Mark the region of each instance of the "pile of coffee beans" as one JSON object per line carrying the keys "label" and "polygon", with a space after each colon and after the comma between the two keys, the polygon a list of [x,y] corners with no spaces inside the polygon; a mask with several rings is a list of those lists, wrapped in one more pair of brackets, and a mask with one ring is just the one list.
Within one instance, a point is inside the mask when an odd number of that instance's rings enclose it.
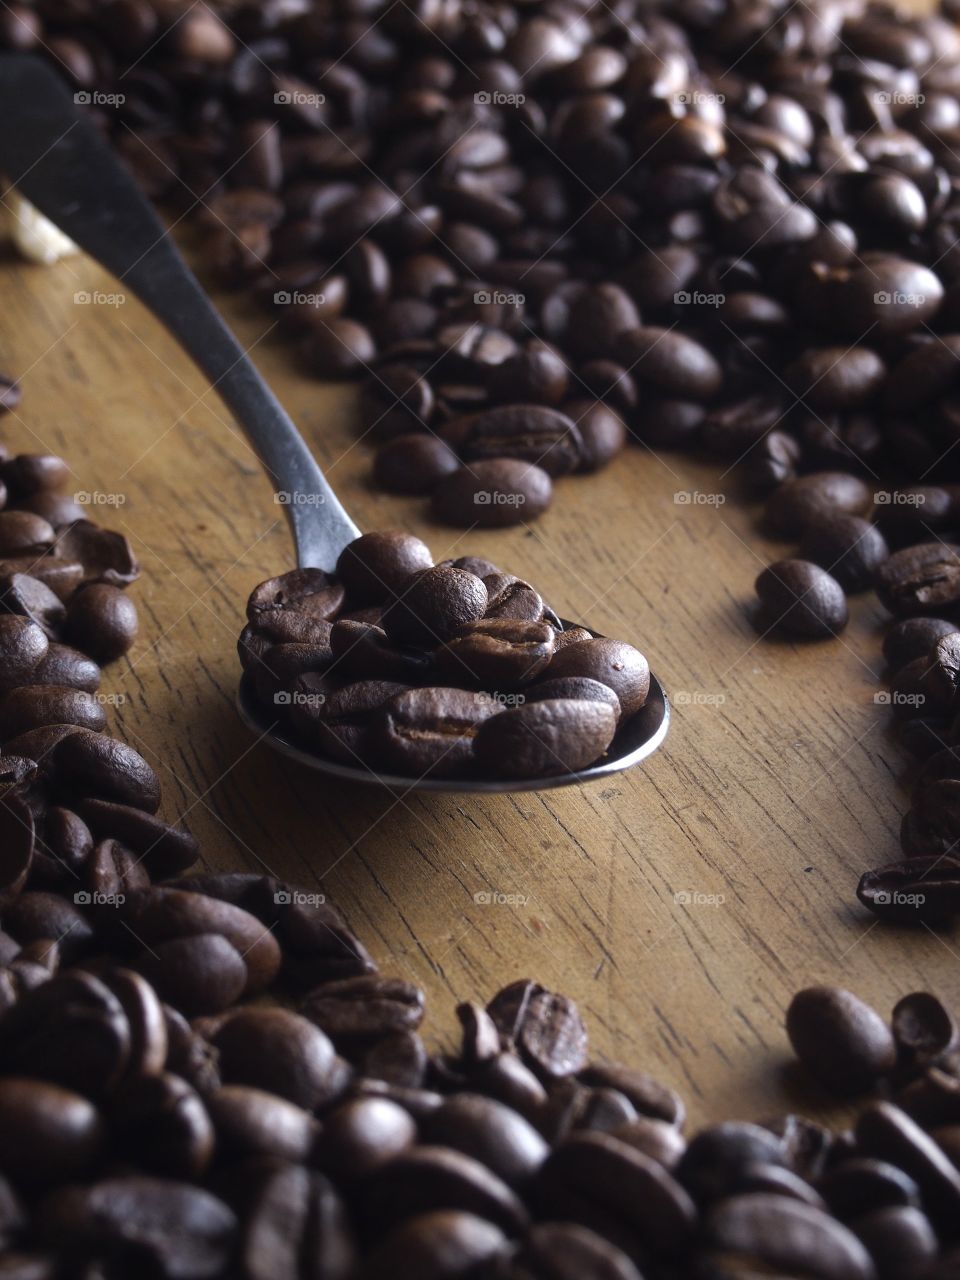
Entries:
{"label": "pile of coffee beans", "polygon": [[318,569],[296,569],[257,585],[248,600],[246,626],[237,645],[246,678],[258,701],[304,746],[340,762],[413,778],[491,776],[520,779],[581,770],[602,758],[619,729],[645,706],[651,684],[647,659],[631,645],[564,624],[530,584],[475,556],[434,563],[427,545],[410,534],[386,531],[361,535],[342,551],[333,576]]}
{"label": "pile of coffee beans", "polygon": [[[914,16],[863,0],[724,0],[650,4],[549,0],[545,5],[373,0],[332,6],[312,0],[266,0],[213,7],[179,0],[48,0],[8,5],[0,15],[0,45],[48,53],[76,86],[152,198],[196,215],[204,262],[225,282],[261,300],[296,344],[306,367],[325,379],[365,373],[362,430],[382,445],[374,473],[391,490],[431,495],[435,515],[454,524],[530,520],[549,503],[553,478],[603,467],[631,436],[653,448],[696,447],[739,467],[756,489],[823,467],[903,482],[955,474],[960,311],[957,239],[960,42],[951,7]],[[836,601],[827,602],[830,627],[840,624]]]}

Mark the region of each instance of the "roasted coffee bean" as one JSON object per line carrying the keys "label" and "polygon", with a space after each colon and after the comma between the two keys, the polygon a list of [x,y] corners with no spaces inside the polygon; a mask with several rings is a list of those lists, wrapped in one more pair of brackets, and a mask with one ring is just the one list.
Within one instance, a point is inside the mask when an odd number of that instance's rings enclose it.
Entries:
{"label": "roasted coffee bean", "polygon": [[459,469],[460,463],[456,454],[442,439],[428,434],[416,433],[400,435],[383,446],[377,454],[374,471],[376,481],[383,488],[391,492],[410,494],[429,494],[439,482]]}
{"label": "roasted coffee bean", "polygon": [[616,410],[599,401],[577,399],[563,403],[563,410],[575,423],[580,435],[580,451],[579,470],[588,472],[602,469],[624,448],[627,440],[627,428],[624,420]]}
{"label": "roasted coffee bean", "polygon": [[483,769],[493,775],[517,778],[547,776],[551,774],[576,771],[587,767],[603,755],[613,738],[617,723],[615,711],[603,702],[567,699],[534,702],[502,710],[481,726],[476,736],[475,749],[477,760]]}
{"label": "roasted coffee bean", "polygon": [[780,1195],[750,1194],[730,1197],[712,1208],[705,1225],[707,1250],[745,1258],[754,1265],[780,1273],[804,1273],[819,1280],[838,1280],[843,1277],[853,1280],[870,1280],[876,1273],[869,1253],[853,1233],[821,1210]]}
{"label": "roasted coffee bean", "polygon": [[40,727],[52,725],[72,724],[89,731],[98,732],[106,726],[106,717],[102,703],[84,691],[63,686],[25,685],[8,692],[0,708],[0,737],[7,740]]}
{"label": "roasted coffee bean", "polygon": [[439,668],[452,679],[477,685],[486,690],[506,690],[524,686],[537,677],[549,664],[554,653],[555,631],[549,623],[518,621],[508,618],[486,618],[465,624],[454,639],[448,641],[436,654]]}
{"label": "roasted coffee bean", "polygon": [[114,1140],[127,1157],[151,1173],[168,1178],[199,1179],[205,1173],[214,1151],[214,1130],[204,1104],[196,1090],[177,1074],[160,1073],[136,1076],[127,1080],[113,1097],[109,1110],[109,1121]]}
{"label": "roasted coffee bean", "polygon": [[434,1145],[453,1148],[479,1161],[510,1185],[517,1187],[529,1182],[536,1174],[549,1152],[548,1145],[537,1131],[517,1113],[501,1103],[478,1095],[462,1093],[448,1099],[425,1119],[421,1126],[423,1140]]}
{"label": "roasted coffee bean", "polygon": [[624,332],[617,341],[615,351],[617,356],[637,379],[650,385],[667,396],[684,396],[697,401],[710,401],[719,391],[723,381],[722,368],[708,350],[692,339],[674,330],[648,326]]}
{"label": "roasted coffee bean", "polygon": [[433,563],[429,550],[424,543],[408,534],[396,532],[384,532],[363,535],[348,545],[341,554],[337,563],[337,574],[351,599],[357,603],[375,604],[387,601],[413,573],[431,568]]}
{"label": "roasted coffee bean", "polygon": [[0,689],[7,692],[31,681],[46,657],[50,646],[46,635],[42,628],[29,619],[4,614],[0,616]]}
{"label": "roasted coffee bean", "polygon": [[912,1207],[920,1204],[920,1191],[915,1181],[898,1167],[882,1160],[862,1156],[842,1160],[836,1167],[828,1170],[818,1183],[818,1189],[834,1215],[844,1221],[849,1221],[867,1212],[890,1207]]}
{"label": "roasted coffee bean", "polygon": [[546,700],[567,699],[597,701],[609,705],[619,720],[621,713],[621,707],[619,699],[613,689],[597,680],[587,677],[570,676],[545,678],[525,689],[525,698],[527,703],[534,703]]}
{"label": "roasted coffee bean", "polygon": [[65,562],[78,562],[82,567],[84,581],[102,583],[117,587],[129,586],[139,575],[139,565],[128,539],[123,535],[103,528],[87,520],[81,520],[57,531],[57,554]]}
{"label": "roasted coffee bean", "polygon": [[44,657],[34,669],[30,677],[30,682],[36,684],[66,686],[92,693],[98,692],[101,680],[101,671],[99,665],[85,654],[67,645],[51,642]]}
{"label": "roasted coffee bean", "polygon": [[219,1054],[220,1066],[224,1083],[247,1085],[267,1090],[311,1111],[326,1098],[331,1082],[335,1055],[331,1042],[314,1024],[304,1018],[280,1008],[250,1009],[231,1015],[211,1039]]}
{"label": "roasted coffee bean", "polygon": [[323,1168],[337,1180],[351,1182],[368,1174],[378,1167],[413,1146],[417,1137],[417,1126],[406,1110],[385,1098],[368,1097],[349,1100],[335,1109],[325,1120],[322,1139],[318,1146],[318,1152]]}
{"label": "roasted coffee bean", "polygon": [[880,602],[892,613],[900,617],[923,615],[936,616],[955,609],[960,601],[960,549],[941,542],[925,542],[894,552],[878,570],[875,585]]}
{"label": "roasted coffee bean", "polygon": [[365,1183],[365,1207],[371,1221],[380,1231],[417,1214],[443,1209],[454,1210],[474,1214],[493,1223],[510,1235],[518,1234],[526,1226],[528,1215],[522,1201],[502,1180],[476,1160],[457,1151],[440,1146],[423,1145],[397,1155],[370,1174]]}
{"label": "roasted coffee bean", "polygon": [[[489,566],[492,571],[481,575],[488,594],[488,600],[485,619],[500,619],[536,623],[544,618],[544,606],[542,598],[530,584],[509,574],[501,573]],[[484,565],[477,565],[473,571],[477,572]]]}
{"label": "roasted coffee bean", "polygon": [[509,1246],[505,1234],[490,1221],[475,1214],[453,1210],[436,1210],[415,1215],[389,1233],[368,1259],[366,1271],[371,1280],[390,1280],[397,1272],[443,1280],[448,1277],[465,1276],[485,1265],[495,1265],[498,1258],[507,1256]]}
{"label": "roasted coffee bean", "polygon": [[397,589],[395,598],[388,605],[383,616],[383,626],[389,636],[400,643],[433,647],[453,639],[468,624],[483,618],[488,602],[487,590],[482,580],[467,571],[450,567],[437,566],[416,573],[402,582]]}
{"label": "roasted coffee bean", "polygon": [[248,984],[248,972],[242,956],[226,937],[213,933],[199,933],[152,943],[131,961],[157,991],[163,1000],[188,1016],[220,1012],[226,1009],[240,998]]}
{"label": "roasted coffee bean", "polygon": [[724,1122],[702,1130],[690,1141],[675,1170],[675,1175],[697,1201],[705,1204],[723,1197],[747,1169],[760,1164],[777,1167],[786,1165],[786,1156],[780,1139],[768,1130],[753,1124],[741,1122]]}
{"label": "roasted coffee bean", "polygon": [[787,1014],[787,1031],[794,1049],[804,1066],[830,1090],[855,1093],[870,1088],[881,1078],[891,1073],[896,1063],[896,1046],[893,1034],[877,1013],[847,990],[829,987],[813,987],[800,992],[794,997]]}
{"label": "roasted coffee bean", "polygon": [[301,1008],[304,1016],[326,1033],[338,1047],[371,1040],[397,1031],[414,1030],[420,1025],[424,1011],[424,994],[411,984],[397,980],[371,976],[354,978],[325,984],[307,996]]}
{"label": "roasted coffee bean", "polygon": [[503,527],[536,519],[551,503],[553,492],[551,477],[540,466],[513,458],[501,457],[476,461],[445,478],[433,491],[433,513],[441,522],[462,527]]}
{"label": "roasted coffee bean", "polygon": [[273,639],[293,640],[293,636],[283,636],[272,633],[280,623],[277,615],[303,615],[316,622],[328,622],[336,616],[345,600],[343,587],[320,569],[306,568],[294,570],[259,584],[250,595],[247,604],[247,619],[259,630],[266,629]]}
{"label": "roasted coffee bean", "polygon": [[608,686],[618,696],[624,717],[632,716],[645,705],[649,691],[650,681],[649,667],[643,655],[633,647],[623,642],[607,638],[593,638],[579,642],[563,645],[551,662],[547,670],[547,678],[554,679],[573,677],[592,679]]}
{"label": "roasted coffee bean", "polygon": [[59,1189],[45,1201],[42,1212],[43,1231],[73,1255],[107,1256],[126,1260],[143,1259],[156,1275],[167,1278],[216,1274],[229,1260],[235,1243],[236,1218],[227,1206],[209,1192],[187,1183],[145,1176],[130,1176]]}
{"label": "roasted coffee bean", "polygon": [[761,605],[761,611],[758,621],[764,631],[775,628],[806,638],[822,638],[840,633],[846,625],[849,615],[843,588],[831,575],[817,565],[807,560],[787,559],[772,564],[758,576],[755,586]]}
{"label": "roasted coffee bean", "polygon": [[[52,766],[71,792],[80,791],[89,797],[135,808],[152,815],[159,806],[159,782],[151,766],[128,745],[87,728],[82,727],[64,736],[53,748],[51,754]],[[87,696],[71,690],[70,694],[77,698]],[[39,688],[37,693],[50,693],[48,689]]]}
{"label": "roasted coffee bean", "polygon": [[93,1172],[106,1144],[105,1126],[97,1109],[89,1100],[74,1092],[40,1080],[8,1077],[0,1079],[0,1157],[5,1175],[27,1190],[44,1189],[61,1181],[87,1177]]}
{"label": "roasted coffee bean", "polygon": [[873,501],[873,491],[858,477],[842,472],[820,472],[790,481],[774,492],[766,506],[766,522],[773,533],[786,539],[802,536],[810,526],[831,515],[846,515],[865,516],[871,508]]}
{"label": "roasted coffee bean", "polygon": [[26,511],[0,510],[0,557],[27,555],[39,556],[52,547],[56,537],[53,527],[41,517]]}
{"label": "roasted coffee bean", "polygon": [[935,1061],[954,1047],[960,1035],[953,1017],[936,996],[926,992],[916,992],[901,998],[894,1007],[891,1018],[891,1026],[900,1056],[912,1067],[924,1066]]}
{"label": "roasted coffee bean", "polygon": [[857,516],[838,514],[832,514],[807,525],[799,549],[800,557],[820,565],[848,592],[857,593],[872,585],[877,570],[890,554],[885,538],[878,528]]}
{"label": "roasted coffee bean", "polygon": [[494,408],[473,417],[466,423],[457,445],[470,470],[472,463],[510,458],[535,465],[553,477],[566,474],[580,467],[583,451],[583,445],[579,430],[574,421],[558,410],[539,405],[518,404]]}
{"label": "roasted coffee bean", "polygon": [[169,825],[140,808],[90,797],[79,804],[79,813],[96,837],[117,839],[144,859],[146,865],[153,875],[163,877],[178,873],[193,865],[199,854],[199,846],[191,834],[184,829]]}
{"label": "roasted coffee bean", "polygon": [[887,631],[883,643],[883,655],[891,668],[898,669],[918,658],[926,658],[938,640],[955,632],[955,624],[946,620],[932,617],[910,617],[894,623]]}

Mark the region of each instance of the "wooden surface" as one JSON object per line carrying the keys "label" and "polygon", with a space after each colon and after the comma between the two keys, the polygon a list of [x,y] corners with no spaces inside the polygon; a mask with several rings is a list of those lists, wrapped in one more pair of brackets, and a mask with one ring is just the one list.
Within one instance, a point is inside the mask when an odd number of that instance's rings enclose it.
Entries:
{"label": "wooden surface", "polygon": [[[131,656],[108,671],[103,691],[122,696],[113,724],[161,773],[166,817],[184,818],[200,838],[208,869],[265,869],[337,902],[383,968],[412,978],[427,990],[434,1033],[451,1036],[455,1000],[485,998],[510,979],[528,975],[576,997],[589,1023],[594,1051],[644,1066],[683,1092],[694,1118],[761,1117],[798,1103],[817,1109],[824,1099],[798,1090],[782,1025],[788,998],[801,984],[843,982],[887,1011],[900,994],[924,986],[960,1003],[960,959],[950,936],[880,927],[859,907],[853,895],[859,872],[896,854],[905,761],[888,733],[886,708],[876,705],[881,608],[865,597],[841,642],[803,646],[759,641],[748,620],[753,578],[777,547],[764,542],[718,469],[633,448],[602,475],[560,482],[554,508],[536,524],[502,532],[461,532],[430,525],[419,501],[376,494],[368,484],[371,450],[355,438],[351,392],[301,378],[269,321],[233,298],[219,301],[363,528],[403,527],[427,539],[436,557],[477,552],[534,581],[561,614],[640,645],[674,699],[674,723],[665,747],[639,770],[589,787],[510,797],[398,796],[326,782],[256,745],[235,716],[236,641],[248,592],[260,579],[291,567],[291,548],[280,507],[235,425],[173,342],[131,297],[118,306],[74,303],[76,292],[118,289],[98,267],[81,257],[48,269],[5,262],[0,368],[23,379],[24,404],[4,421],[0,437],[13,448],[62,452],[74,468],[76,490],[123,496],[123,505],[98,507],[99,518],[130,535],[145,570],[134,590],[142,631]],[[724,505],[674,502],[680,491],[728,495]],[[514,902],[478,902],[477,894],[515,895]]]}

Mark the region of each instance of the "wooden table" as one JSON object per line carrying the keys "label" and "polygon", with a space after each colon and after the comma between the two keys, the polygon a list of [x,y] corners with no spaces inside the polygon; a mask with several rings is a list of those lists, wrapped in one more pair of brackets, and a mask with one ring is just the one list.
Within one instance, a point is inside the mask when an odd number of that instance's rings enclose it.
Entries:
{"label": "wooden table", "polygon": [[[269,870],[337,903],[383,967],[420,983],[429,995],[435,1036],[453,1035],[455,1000],[486,998],[508,980],[529,975],[578,999],[598,1052],[642,1065],[682,1091],[695,1119],[767,1115],[797,1104],[819,1110],[826,1102],[793,1078],[782,1018],[791,993],[806,983],[843,983],[888,1011],[898,995],[925,986],[960,1004],[960,959],[950,937],[879,926],[859,907],[853,894],[859,872],[896,854],[906,760],[889,735],[887,708],[877,705],[881,608],[869,597],[855,602],[852,625],[838,643],[799,645],[758,641],[749,619],[753,579],[765,560],[786,552],[757,535],[755,514],[734,501],[732,477],[684,458],[632,448],[602,475],[560,482],[554,508],[530,528],[468,533],[431,525],[419,501],[385,496],[369,487],[371,450],[356,438],[352,390],[302,378],[270,321],[233,297],[219,301],[363,528],[403,527],[427,539],[436,556],[481,553],[536,583],[561,614],[638,643],[674,698],[674,723],[665,747],[642,768],[584,789],[484,798],[423,794],[400,796],[327,782],[255,744],[234,713],[235,643],[251,586],[292,564],[284,517],[245,440],[184,355],[137,302],[76,304],[78,291],[114,293],[118,286],[87,258],[42,268],[6,261],[0,368],[23,379],[24,404],[4,420],[2,439],[15,449],[62,452],[73,466],[76,490],[123,499],[95,513],[130,536],[145,570],[134,591],[143,624],[134,651],[107,673],[104,691],[118,695],[113,726],[155,765],[164,784],[166,817],[184,818],[200,839],[207,869]],[[727,496],[721,505],[674,500],[680,492]]]}

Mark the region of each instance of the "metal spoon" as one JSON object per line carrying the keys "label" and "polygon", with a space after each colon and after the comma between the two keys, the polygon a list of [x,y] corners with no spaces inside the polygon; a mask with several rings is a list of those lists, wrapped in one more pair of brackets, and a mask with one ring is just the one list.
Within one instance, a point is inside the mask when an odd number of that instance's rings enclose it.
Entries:
{"label": "metal spoon", "polygon": [[[0,58],[0,168],[23,195],[88,254],[112,272],[163,323],[210,380],[247,435],[277,492],[318,495],[317,504],[286,504],[299,565],[333,571],[342,548],[360,533],[333,491],[296,428],[231,333],[180,256],[162,223],[95,127],[78,112],[65,83],[46,63],[30,55],[4,54]],[[474,792],[538,790],[602,778],[635,765],[656,750],[667,734],[670,707],[661,684],[653,676],[647,705],[621,727],[604,760],[584,770],[528,780],[411,778],[376,772],[365,765],[349,766],[307,752],[286,736],[280,723],[254,699],[247,682],[241,682],[236,705],[244,722],[275,749],[305,765],[338,778],[398,788]]]}

